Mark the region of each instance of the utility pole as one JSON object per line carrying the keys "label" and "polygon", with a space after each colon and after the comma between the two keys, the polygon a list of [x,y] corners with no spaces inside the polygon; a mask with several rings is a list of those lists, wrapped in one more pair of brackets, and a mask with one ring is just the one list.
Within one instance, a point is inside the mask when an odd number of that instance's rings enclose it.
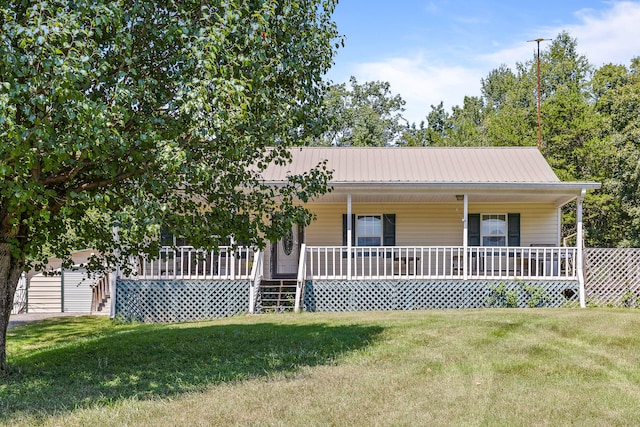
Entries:
{"label": "utility pole", "polygon": [[538,143],[537,141],[539,151],[541,151],[541,88],[540,65],[540,42],[545,41],[552,40],[550,39],[539,38],[532,40],[528,40],[528,42],[537,42],[537,107],[538,129]]}

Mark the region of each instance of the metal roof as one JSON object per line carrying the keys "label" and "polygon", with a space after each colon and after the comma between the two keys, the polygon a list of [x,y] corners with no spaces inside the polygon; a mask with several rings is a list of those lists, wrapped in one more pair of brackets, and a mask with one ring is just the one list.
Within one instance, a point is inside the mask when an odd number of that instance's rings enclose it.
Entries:
{"label": "metal roof", "polygon": [[328,169],[333,171],[332,184],[341,183],[533,183],[552,183],[561,182],[536,147],[513,147],[435,148],[425,147],[397,148],[383,147],[379,148],[359,147],[303,147],[291,149],[292,162],[284,166],[271,166],[262,174],[265,181],[271,182],[284,181],[289,174],[299,174],[309,170],[324,160],[327,160]]}
{"label": "metal roof", "polygon": [[439,200],[442,196],[437,194],[475,194],[478,199],[484,194],[492,200],[500,196],[513,200],[514,194],[526,196],[526,200],[545,199],[560,205],[576,197],[584,189],[600,188],[600,184],[595,182],[561,182],[536,147],[410,147],[404,148],[382,147],[302,147],[291,148],[292,162],[284,166],[270,165],[262,174],[265,182],[276,184],[286,181],[288,175],[297,175],[308,171],[323,161],[327,161],[328,170],[333,171],[331,185],[334,189],[333,196],[328,195],[322,198],[328,201],[337,197],[343,192],[355,193],[369,192],[369,200],[376,194],[388,200],[396,198],[401,194],[414,193],[413,199]]}

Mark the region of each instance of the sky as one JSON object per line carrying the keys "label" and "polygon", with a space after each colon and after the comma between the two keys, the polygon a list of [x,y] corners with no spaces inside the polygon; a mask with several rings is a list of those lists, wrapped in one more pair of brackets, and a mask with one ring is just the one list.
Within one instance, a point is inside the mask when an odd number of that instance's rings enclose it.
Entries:
{"label": "sky", "polygon": [[[528,41],[539,38],[555,38],[561,31],[566,31],[577,40],[578,52],[586,56],[590,63],[596,68],[609,63],[629,65],[632,58],[640,55],[640,0],[626,1],[580,0],[540,0],[528,2],[505,0],[340,0],[333,16],[340,34],[344,36],[345,47],[338,50],[334,65],[326,77],[335,83],[347,82],[350,76],[355,76],[360,83],[367,81],[386,81],[390,83],[392,93],[401,95],[406,102],[404,116],[410,122],[418,123],[425,119],[432,106],[443,102],[447,110],[456,105],[462,105],[464,96],[480,96],[481,79],[504,63],[513,70],[517,62],[524,62],[535,58],[536,44]],[[551,42],[541,42],[541,52]]]}

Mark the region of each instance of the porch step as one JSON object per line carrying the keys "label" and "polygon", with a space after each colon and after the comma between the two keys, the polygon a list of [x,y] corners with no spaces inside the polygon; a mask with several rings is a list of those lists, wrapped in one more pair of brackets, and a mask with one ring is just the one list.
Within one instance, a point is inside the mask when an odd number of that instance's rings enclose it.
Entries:
{"label": "porch step", "polygon": [[263,280],[260,285],[259,289],[258,304],[260,311],[265,312],[279,312],[292,311],[294,310],[297,280]]}
{"label": "porch step", "polygon": [[111,303],[111,299],[109,295],[106,295],[93,309],[92,314],[105,314],[109,315],[110,313]]}

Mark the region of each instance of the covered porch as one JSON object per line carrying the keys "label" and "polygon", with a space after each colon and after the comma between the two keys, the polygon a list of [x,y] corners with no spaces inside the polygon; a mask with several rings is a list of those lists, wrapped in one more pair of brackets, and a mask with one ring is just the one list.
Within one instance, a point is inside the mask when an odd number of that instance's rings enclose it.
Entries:
{"label": "covered porch", "polygon": [[310,280],[358,280],[381,279],[440,279],[551,280],[578,280],[577,257],[578,247],[468,247],[458,246],[444,247],[431,246],[361,247],[306,246],[304,250],[302,276]]}

